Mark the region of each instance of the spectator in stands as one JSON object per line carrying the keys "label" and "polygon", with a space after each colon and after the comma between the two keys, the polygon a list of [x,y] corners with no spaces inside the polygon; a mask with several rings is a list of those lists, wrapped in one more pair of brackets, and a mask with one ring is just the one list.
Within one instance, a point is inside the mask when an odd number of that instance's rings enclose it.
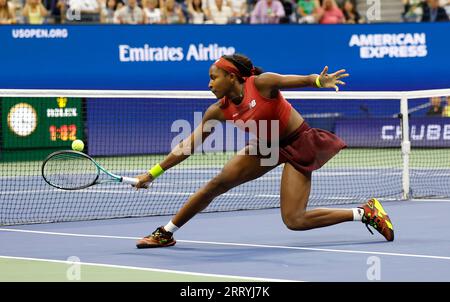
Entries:
{"label": "spectator in stands", "polygon": [[161,24],[162,22],[162,13],[160,8],[158,8],[158,1],[156,0],[144,0],[143,3],[144,9],[143,7],[144,15],[144,23],[147,24]]}
{"label": "spectator in stands", "polygon": [[[191,0],[175,0],[175,1],[181,8],[184,15],[185,24],[186,23],[188,23],[189,14],[188,13],[188,2]],[[158,0],[162,3],[164,3],[165,0]],[[161,5],[164,6],[164,5],[165,4]]]}
{"label": "spectator in stands", "polygon": [[446,101],[447,99],[447,103],[446,105],[442,111],[442,116],[445,117],[450,117],[450,96],[447,96]]}
{"label": "spectator in stands", "polygon": [[137,0],[128,0],[128,4],[117,10],[115,18],[115,23],[124,24],[143,24],[144,22],[144,15],[143,11],[137,4]]}
{"label": "spectator in stands", "polygon": [[189,0],[188,5],[189,23],[194,24],[204,24],[207,17],[207,14],[204,8],[203,4],[203,0]]}
{"label": "spectator in stands", "polygon": [[288,23],[297,23],[296,6],[294,0],[279,0],[282,4],[285,12],[285,16],[281,17],[279,23],[285,24]]}
{"label": "spectator in stands", "polygon": [[122,0],[118,0],[117,2],[116,13],[117,15],[117,11],[120,9],[124,6],[125,6],[125,4]]}
{"label": "spectator in stands", "polygon": [[163,14],[164,22],[168,24],[182,24],[186,23],[186,19],[181,5],[173,0],[166,0],[165,6],[164,6],[163,10]]}
{"label": "spectator in stands", "polygon": [[449,16],[450,19],[450,0],[440,0],[440,5],[445,9],[447,16]]}
{"label": "spectator in stands", "polygon": [[231,19],[233,15],[231,7],[230,8],[226,2],[225,4],[223,0],[215,0],[215,5],[210,7],[210,10],[211,18],[214,24],[227,24]]}
{"label": "spectator in stands", "polygon": [[298,22],[303,24],[308,23],[308,24],[317,23],[317,19],[316,12],[318,7],[320,7],[320,4],[318,0],[298,0],[297,5],[297,13],[299,17]]}
{"label": "spectator in stands", "polygon": [[109,24],[116,23],[115,20],[115,16],[118,4],[116,0],[107,0],[107,2],[102,4],[101,13],[101,23],[105,23]]}
{"label": "spectator in stands", "polygon": [[99,0],[100,6],[100,23],[109,23],[111,22],[107,22],[107,18],[111,17],[114,24],[114,20],[115,8],[112,12],[112,14],[111,16],[107,16],[110,14],[111,10],[112,9],[108,8],[109,0]]}
{"label": "spectator in stands", "polygon": [[443,113],[443,109],[441,105],[441,97],[434,97],[430,98],[430,107],[426,114],[428,116],[441,116]]}
{"label": "spectator in stands", "polygon": [[68,22],[96,23],[100,23],[101,5],[100,0],[68,0],[68,11],[65,17]]}
{"label": "spectator in stands", "polygon": [[320,24],[339,24],[344,22],[345,18],[343,13],[336,3],[335,0],[324,0],[323,3],[322,7],[318,7],[318,19]]}
{"label": "spectator in stands", "polygon": [[[202,0],[202,5],[203,11],[205,14],[205,24],[211,24],[213,23],[211,15],[210,10],[211,7],[215,6],[215,0]],[[189,1],[194,1],[192,0],[186,0]]]}
{"label": "spectator in stands", "polygon": [[364,21],[361,17],[356,8],[356,3],[352,0],[345,0],[343,4],[343,11],[342,9],[345,19],[344,23],[351,24],[355,24],[364,23]]}
{"label": "spectator in stands", "polygon": [[251,14],[251,19],[250,23],[256,24],[279,23],[280,19],[285,16],[285,12],[282,3],[278,0],[259,0],[256,4]]}
{"label": "spectator in stands", "polygon": [[63,22],[65,20],[65,16],[66,10],[65,0],[44,0],[44,5],[49,12],[49,15],[47,19],[50,19],[49,22],[58,24]]}
{"label": "spectator in stands", "polygon": [[232,11],[232,17],[230,21],[230,23],[238,23],[236,24],[244,23],[248,23],[248,17],[249,19],[247,0],[229,0],[228,3]]}
{"label": "spectator in stands", "polygon": [[48,13],[41,0],[27,0],[25,5],[22,11],[22,15],[23,15],[25,19],[25,23],[32,24],[43,24]]}
{"label": "spectator in stands", "polygon": [[9,1],[10,0],[0,0],[0,24],[15,24],[16,22],[14,7]]}
{"label": "spectator in stands", "polygon": [[436,22],[449,21],[449,18],[444,8],[439,5],[439,0],[427,0],[427,3],[424,5],[423,10],[422,22]]}
{"label": "spectator in stands", "polygon": [[404,8],[404,12],[402,13],[402,17],[403,21],[408,22],[417,22],[421,21],[423,13],[423,7],[425,3],[423,0],[402,0],[403,2]]}

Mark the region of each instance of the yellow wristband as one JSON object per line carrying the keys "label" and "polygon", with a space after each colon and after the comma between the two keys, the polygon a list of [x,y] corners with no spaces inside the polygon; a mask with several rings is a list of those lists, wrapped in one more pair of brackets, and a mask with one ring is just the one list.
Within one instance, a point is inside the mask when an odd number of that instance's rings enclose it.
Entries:
{"label": "yellow wristband", "polygon": [[164,170],[162,168],[159,164],[157,164],[151,168],[148,172],[148,174],[152,176],[153,179],[155,179],[164,173]]}
{"label": "yellow wristband", "polygon": [[316,85],[318,88],[322,88],[322,86],[320,82],[320,76],[317,76],[315,81]]}

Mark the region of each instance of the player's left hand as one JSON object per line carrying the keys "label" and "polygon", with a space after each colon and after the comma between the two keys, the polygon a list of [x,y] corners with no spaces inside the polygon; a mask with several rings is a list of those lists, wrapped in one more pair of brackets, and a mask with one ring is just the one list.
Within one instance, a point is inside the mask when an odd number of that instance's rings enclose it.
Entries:
{"label": "player's left hand", "polygon": [[339,91],[339,86],[337,85],[345,85],[345,82],[341,81],[341,79],[349,76],[345,69],[338,70],[338,71],[334,73],[328,74],[328,66],[325,66],[325,67],[321,73],[320,72],[319,79],[320,83],[323,88],[333,88],[337,91]]}

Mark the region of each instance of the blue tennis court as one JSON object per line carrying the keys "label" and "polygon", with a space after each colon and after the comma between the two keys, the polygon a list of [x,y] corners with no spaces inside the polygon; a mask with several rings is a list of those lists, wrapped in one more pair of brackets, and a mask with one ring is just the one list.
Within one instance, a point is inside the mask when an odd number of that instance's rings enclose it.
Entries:
{"label": "blue tennis court", "polygon": [[[127,271],[121,281],[133,280],[132,274],[146,268],[151,272],[147,281],[163,281],[159,275],[170,272],[180,275],[183,281],[197,280],[197,276],[204,276],[203,281],[218,278],[228,278],[234,280],[267,280],[313,281],[450,281],[450,246],[446,232],[446,218],[450,205],[449,201],[407,201],[385,202],[384,205],[394,224],[397,239],[389,244],[380,234],[371,235],[360,222],[346,223],[331,227],[303,232],[288,231],[282,223],[278,209],[272,209],[201,214],[176,233],[177,245],[168,248],[139,250],[135,248],[135,241],[158,226],[166,223],[170,217],[164,216],[93,221],[72,222],[4,227],[0,229],[1,262],[10,261],[42,261],[46,263],[55,260],[65,263],[52,277],[56,280],[65,280],[67,270],[70,266],[69,257],[77,257],[81,263],[96,264],[99,271],[108,266],[117,266]],[[45,278],[45,272],[35,272],[31,269],[29,277],[22,271],[21,279]],[[12,272],[2,271],[2,281],[7,281]]]}
{"label": "blue tennis court", "polygon": [[[361,222],[352,222],[301,232],[289,231],[282,222],[279,206],[282,167],[278,167],[258,179],[235,188],[219,197],[204,211],[176,233],[177,245],[167,248],[138,250],[135,245],[137,240],[153,231],[156,226],[165,225],[186,199],[221,170],[221,166],[232,154],[196,155],[185,165],[169,171],[147,190],[136,190],[128,185],[104,184],[81,190],[69,191],[55,189],[44,182],[40,173],[41,161],[3,163],[2,170],[0,213],[3,225],[0,229],[0,264],[6,268],[0,275],[0,280],[101,281],[305,281],[319,282],[334,281],[450,281],[450,245],[446,231],[446,215],[450,206],[446,184],[450,183],[450,171],[434,159],[444,158],[445,150],[439,149],[420,153],[414,157],[409,170],[412,199],[402,200],[402,169],[398,149],[346,149],[321,169],[313,173],[309,207],[355,207],[374,195],[381,201],[392,220],[395,230],[395,242],[388,242],[379,234],[371,235]],[[101,157],[96,159],[119,175],[132,177],[143,172],[141,168],[148,162],[156,162],[159,156],[139,157]],[[78,275],[70,276],[74,266],[80,269]],[[16,267],[23,267],[18,275]]]}

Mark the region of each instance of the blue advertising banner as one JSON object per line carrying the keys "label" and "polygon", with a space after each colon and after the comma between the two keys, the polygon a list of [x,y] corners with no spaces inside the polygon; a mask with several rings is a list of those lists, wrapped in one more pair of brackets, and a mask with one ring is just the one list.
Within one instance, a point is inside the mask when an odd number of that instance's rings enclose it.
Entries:
{"label": "blue advertising banner", "polygon": [[450,88],[450,63],[448,59],[450,23],[403,24],[335,25],[263,25],[259,26],[249,25],[218,26],[212,25],[193,26],[187,25],[155,26],[100,25],[94,26],[83,25],[45,26],[0,26],[0,32],[2,67],[0,71],[0,88],[137,89],[206,90],[209,81],[208,70],[211,64],[222,55],[238,52],[248,55],[256,65],[267,71],[290,74],[302,74],[319,73],[326,64],[333,71],[345,67],[351,75],[347,82],[346,90],[407,90],[441,88]]}
{"label": "blue advertising banner", "polygon": [[90,155],[120,155],[168,153],[171,149],[171,142],[179,130],[172,132],[172,125],[177,120],[184,120],[194,127],[194,112],[204,112],[208,106],[208,100],[199,100],[195,102],[190,102],[188,111],[182,100],[147,100],[125,99],[87,99],[88,146]]}
{"label": "blue advertising banner", "polygon": [[[189,135],[201,121],[205,110],[211,105],[211,100],[203,99],[194,100],[174,99],[96,99],[86,99],[86,106],[87,143],[89,154],[94,156],[113,155],[154,154],[168,153],[178,143]],[[352,117],[337,116],[333,117],[306,118],[307,122],[312,126],[335,132],[340,137],[351,147],[400,147],[401,139],[400,119],[396,118],[384,118],[364,117],[356,115]],[[413,147],[450,147],[450,118],[430,117],[410,117],[410,139]],[[204,143],[196,152],[205,151],[232,151],[241,149],[248,139],[248,135],[244,135],[231,124],[227,123],[221,125]],[[300,105],[294,102],[294,107]]]}
{"label": "blue advertising banner", "polygon": [[[400,120],[396,118],[381,118],[379,119],[337,119],[335,126],[335,133],[345,141],[349,147],[400,147],[401,141],[401,133]],[[410,121],[410,139],[412,147],[450,147],[450,118],[412,118]]]}
{"label": "blue advertising banner", "polygon": [[[156,99],[152,100],[144,99],[87,99],[87,143],[89,154],[93,156],[124,155],[151,154],[164,154],[170,152],[174,146],[191,134],[200,123],[204,113],[211,103],[211,100]],[[229,123],[219,124],[213,132],[195,152],[226,151],[233,151],[242,149],[250,137]]]}

